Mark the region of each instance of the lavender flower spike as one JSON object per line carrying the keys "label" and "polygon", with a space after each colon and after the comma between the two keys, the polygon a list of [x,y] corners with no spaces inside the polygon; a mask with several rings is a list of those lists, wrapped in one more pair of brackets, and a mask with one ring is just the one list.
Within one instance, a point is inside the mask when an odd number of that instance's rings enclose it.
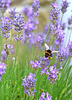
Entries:
{"label": "lavender flower spike", "polygon": [[47,69],[46,75],[48,75],[48,79],[50,82],[51,83],[55,83],[55,82],[58,78],[59,71],[63,68],[62,67],[61,65],[59,69],[56,68],[56,63],[54,66],[50,66],[49,71]]}
{"label": "lavender flower spike", "polygon": [[12,0],[0,0],[0,10],[3,14],[5,12],[7,8],[9,8],[11,1]]}
{"label": "lavender flower spike", "polygon": [[9,17],[4,17],[6,18],[2,19],[2,27],[3,33],[9,33],[9,32],[12,27],[11,28],[12,23]]}
{"label": "lavender flower spike", "polygon": [[2,64],[0,60],[0,82],[2,78],[2,75],[5,73],[7,72],[5,72],[6,68],[7,65],[3,63]]}
{"label": "lavender flower spike", "polygon": [[42,92],[41,97],[40,96],[39,100],[52,100],[52,96],[47,92],[46,95],[47,95],[45,99],[45,94],[46,93]]}
{"label": "lavender flower spike", "polygon": [[23,84],[22,84],[25,88],[25,93],[26,93],[30,96],[34,96],[35,92],[37,92],[36,89],[33,91],[32,90],[36,85],[37,78],[36,80],[35,78],[36,74],[29,73],[29,75],[26,79],[26,75],[25,78],[23,80]]}
{"label": "lavender flower spike", "polygon": [[18,33],[22,32],[24,28],[24,23],[25,23],[23,18],[24,18],[21,14],[17,14],[17,16],[15,18],[13,22],[14,28]]}
{"label": "lavender flower spike", "polygon": [[16,8],[12,9],[11,9],[9,13],[10,13],[10,16],[9,16],[12,21],[15,19],[13,18],[17,18],[16,17],[17,12],[16,11],[15,12]]}
{"label": "lavender flower spike", "polygon": [[32,6],[33,14],[35,17],[39,16],[39,12],[40,4],[39,0],[34,0]]}
{"label": "lavender flower spike", "polygon": [[67,11],[67,7],[69,7],[69,2],[68,4],[67,0],[63,0],[65,1],[61,1],[63,2],[61,6],[62,6],[61,9],[61,10],[63,14]]}
{"label": "lavender flower spike", "polygon": [[40,66],[40,64],[36,59],[34,63],[34,61],[30,61],[31,66],[35,72]]}

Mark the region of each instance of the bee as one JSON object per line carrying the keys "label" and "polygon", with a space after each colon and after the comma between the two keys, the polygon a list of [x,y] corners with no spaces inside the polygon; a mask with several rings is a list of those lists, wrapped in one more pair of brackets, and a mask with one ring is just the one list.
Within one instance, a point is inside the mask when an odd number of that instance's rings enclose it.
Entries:
{"label": "bee", "polygon": [[46,44],[45,43],[46,52],[45,50],[44,54],[46,58],[49,57],[50,61],[53,57],[53,53],[58,53],[58,51],[54,51],[50,50],[48,45]]}

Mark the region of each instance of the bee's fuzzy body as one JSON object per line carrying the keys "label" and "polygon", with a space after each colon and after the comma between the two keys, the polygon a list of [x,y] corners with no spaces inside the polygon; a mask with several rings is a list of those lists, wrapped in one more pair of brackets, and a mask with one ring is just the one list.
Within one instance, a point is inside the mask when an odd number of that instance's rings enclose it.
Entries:
{"label": "bee's fuzzy body", "polygon": [[52,51],[50,50],[46,50],[44,54],[47,59],[48,56],[51,60],[52,56]]}
{"label": "bee's fuzzy body", "polygon": [[49,57],[50,61],[52,59],[53,55],[53,53],[58,53],[58,51],[52,51],[50,50],[48,45],[46,43],[45,46],[46,50],[44,54],[46,58]]}

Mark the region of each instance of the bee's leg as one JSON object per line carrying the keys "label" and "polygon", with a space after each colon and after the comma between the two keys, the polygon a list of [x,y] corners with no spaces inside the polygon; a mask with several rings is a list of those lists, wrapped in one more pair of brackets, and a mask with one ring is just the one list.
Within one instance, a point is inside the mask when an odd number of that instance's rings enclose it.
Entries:
{"label": "bee's leg", "polygon": [[50,61],[53,57],[49,57]]}

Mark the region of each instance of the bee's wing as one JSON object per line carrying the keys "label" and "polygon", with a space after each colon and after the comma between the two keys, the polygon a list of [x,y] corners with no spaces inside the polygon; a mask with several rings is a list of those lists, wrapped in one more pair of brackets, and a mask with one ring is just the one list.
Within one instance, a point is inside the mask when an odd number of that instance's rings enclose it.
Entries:
{"label": "bee's wing", "polygon": [[58,53],[60,51],[52,51],[52,53]]}
{"label": "bee's wing", "polygon": [[45,46],[46,50],[50,49],[49,48],[49,47],[46,43]]}

